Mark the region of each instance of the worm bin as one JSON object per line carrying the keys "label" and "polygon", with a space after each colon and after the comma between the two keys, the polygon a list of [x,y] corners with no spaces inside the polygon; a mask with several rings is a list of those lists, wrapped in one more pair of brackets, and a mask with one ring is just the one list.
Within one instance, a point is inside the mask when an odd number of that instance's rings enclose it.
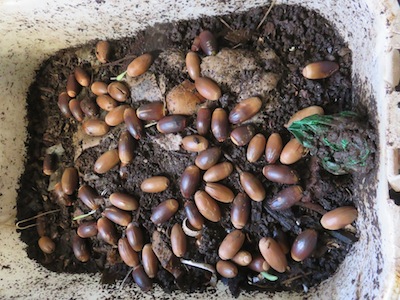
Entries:
{"label": "worm bin", "polygon": [[3,1],[0,5],[1,32],[0,49],[1,89],[0,114],[0,299],[98,299],[111,298],[216,299],[233,297],[265,299],[399,299],[399,289],[400,139],[400,4],[395,0],[219,1],[67,1],[63,0],[41,3],[22,1]]}

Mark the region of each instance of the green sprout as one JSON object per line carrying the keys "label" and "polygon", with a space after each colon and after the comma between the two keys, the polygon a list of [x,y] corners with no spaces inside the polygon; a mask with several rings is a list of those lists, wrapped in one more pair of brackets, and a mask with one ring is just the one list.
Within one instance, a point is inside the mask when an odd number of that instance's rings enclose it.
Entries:
{"label": "green sprout", "polygon": [[310,154],[319,157],[323,168],[335,175],[340,175],[357,172],[366,172],[368,165],[373,149],[370,142],[364,133],[365,130],[359,121],[357,114],[349,111],[345,111],[332,115],[313,115],[292,123],[288,129],[302,145],[310,150]]}
{"label": "green sprout", "polygon": [[122,81],[125,76],[127,72],[128,71],[125,71],[123,72],[116,77],[109,78],[112,80]]}
{"label": "green sprout", "polygon": [[73,222],[74,221],[78,220],[83,219],[95,213],[97,210],[94,210],[90,211],[91,212],[85,214],[79,215],[73,218]]}
{"label": "green sprout", "polygon": [[259,274],[261,274],[264,279],[265,277],[265,279],[270,281],[274,281],[278,280],[278,277],[274,275],[270,274],[266,272],[262,272]]}

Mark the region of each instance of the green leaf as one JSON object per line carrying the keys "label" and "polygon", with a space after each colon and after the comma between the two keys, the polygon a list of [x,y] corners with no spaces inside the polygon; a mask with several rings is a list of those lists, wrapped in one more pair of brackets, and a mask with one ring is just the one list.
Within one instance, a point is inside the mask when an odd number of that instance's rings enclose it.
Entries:
{"label": "green leaf", "polygon": [[354,112],[348,111],[344,111],[340,113],[332,115],[313,115],[294,122],[287,128],[304,147],[309,149],[311,154],[323,153],[323,157],[320,157],[322,165],[326,170],[336,175],[346,174],[350,171],[355,172],[365,166],[369,156],[372,152],[372,149],[369,149],[369,144],[366,137],[360,136],[355,139],[352,138],[348,140],[342,136],[357,134],[358,124],[357,116]]}

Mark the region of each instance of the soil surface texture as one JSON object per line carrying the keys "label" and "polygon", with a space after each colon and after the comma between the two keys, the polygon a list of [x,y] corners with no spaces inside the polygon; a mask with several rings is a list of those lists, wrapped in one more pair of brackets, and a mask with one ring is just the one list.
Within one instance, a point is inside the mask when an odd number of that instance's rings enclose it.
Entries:
{"label": "soil surface texture", "polygon": [[[98,157],[107,150],[117,148],[120,132],[126,128],[124,124],[113,127],[103,138],[89,138],[82,134],[80,121],[62,116],[57,105],[58,95],[65,90],[67,79],[76,66],[82,66],[91,76],[91,80],[110,83],[111,79],[124,71],[133,58],[143,53],[152,53],[154,61],[149,70],[138,78],[126,79],[132,93],[126,102],[134,108],[151,101],[163,101],[170,90],[189,78],[185,66],[185,55],[191,48],[194,38],[203,30],[210,30],[217,38],[219,52],[214,56],[207,56],[200,51],[202,74],[214,79],[222,89],[222,95],[218,101],[205,102],[212,108],[222,107],[228,114],[239,101],[254,96],[259,96],[263,103],[261,111],[247,123],[253,124],[255,131],[268,137],[273,133],[280,133],[285,144],[292,136],[284,126],[294,112],[314,104],[323,107],[326,115],[348,110],[356,112],[365,111],[356,95],[352,95],[351,70],[351,52],[331,24],[314,12],[295,6],[278,5],[273,8],[261,26],[256,29],[269,7],[260,7],[243,13],[156,25],[127,38],[109,41],[113,50],[110,62],[102,64],[97,61],[94,50],[97,41],[75,48],[60,51],[43,63],[30,89],[27,101],[29,138],[27,148],[26,170],[22,177],[18,200],[18,220],[22,220],[50,210],[60,209],[39,219],[40,226],[21,231],[21,239],[26,243],[28,256],[54,272],[83,273],[101,272],[103,283],[110,284],[125,277],[130,268],[123,263],[116,248],[95,237],[86,240],[90,250],[90,260],[83,264],[75,258],[71,245],[79,223],[100,218],[103,210],[110,205],[109,196],[116,191],[133,195],[139,202],[139,209],[130,212],[133,222],[140,226],[146,243],[152,242],[153,232],[158,231],[165,246],[172,247],[169,237],[173,224],[182,222],[185,217],[184,203],[194,199],[183,199],[179,187],[180,177],[187,166],[193,165],[197,154],[185,151],[180,144],[182,138],[196,133],[195,114],[188,116],[186,128],[181,133],[165,135],[152,126],[146,128],[141,139],[136,142],[134,161],[121,169],[119,165],[104,174],[94,173],[93,166]],[[345,205],[357,206],[351,192],[360,181],[356,175],[334,176],[323,169],[317,157],[307,155],[291,166],[299,175],[304,194],[302,202],[284,211],[273,211],[267,203],[287,185],[270,182],[262,174],[262,169],[267,163],[263,155],[255,164],[246,160],[246,146],[238,147],[228,139],[220,144],[210,131],[206,136],[212,146],[218,146],[224,151],[219,162],[230,161],[242,170],[255,174],[266,190],[266,199],[261,202],[251,201],[251,213],[248,221],[242,230],[246,237],[243,247],[254,255],[259,253],[258,243],[261,238],[285,235],[289,249],[300,232],[310,228],[318,232],[317,248],[310,257],[301,262],[296,262],[287,253],[288,267],[285,273],[279,273],[272,269],[267,272],[279,278],[275,281],[253,279],[259,274],[246,267],[238,267],[238,275],[231,279],[217,277],[228,285],[233,295],[238,296],[242,290],[280,291],[285,290],[300,292],[305,291],[331,276],[342,262],[357,239],[357,231],[327,231],[320,226],[321,215],[316,209],[330,210]],[[215,265],[219,259],[218,248],[227,233],[234,229],[230,219],[230,204],[218,203],[222,216],[219,222],[206,221],[199,239],[187,237],[188,245],[183,259]],[[76,191],[72,196],[72,205],[66,207],[52,190],[66,167],[75,166],[79,172],[79,184],[92,186],[102,198],[99,209],[92,215],[83,220],[73,221],[73,217],[91,211],[78,199]],[[195,267],[180,265],[185,275],[177,282],[174,276],[159,265],[159,270],[154,280],[167,292],[182,289],[186,291],[205,290],[210,279],[210,273]],[[303,77],[302,70],[308,63],[323,60],[336,61],[341,68],[329,78],[318,80],[308,80]],[[165,223],[156,226],[150,219],[154,207],[171,197],[179,202],[179,210]],[[143,179],[157,175],[169,177],[170,185],[167,190],[156,194],[143,193],[140,188]],[[50,176],[43,175],[42,166],[46,151],[56,153],[58,171]],[[232,174],[220,182],[236,193],[243,192],[239,180],[239,174],[235,169]],[[44,254],[38,246],[39,233],[50,237],[56,245],[54,253]],[[375,140],[375,131],[365,118],[363,131],[369,140]],[[95,99],[89,88],[83,88],[78,100],[88,98]],[[116,224],[118,236],[124,236],[125,228]],[[134,284],[130,275],[125,284]],[[206,184],[202,181],[198,190],[203,190]],[[102,111],[99,118],[105,118]]]}

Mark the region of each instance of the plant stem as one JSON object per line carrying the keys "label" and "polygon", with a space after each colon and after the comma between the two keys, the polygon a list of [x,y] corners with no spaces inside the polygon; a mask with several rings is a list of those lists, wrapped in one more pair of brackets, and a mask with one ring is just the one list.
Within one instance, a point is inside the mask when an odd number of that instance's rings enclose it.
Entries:
{"label": "plant stem", "polygon": [[88,213],[74,217],[73,220],[74,221],[82,219],[87,217],[95,213],[97,210],[93,210]]}

